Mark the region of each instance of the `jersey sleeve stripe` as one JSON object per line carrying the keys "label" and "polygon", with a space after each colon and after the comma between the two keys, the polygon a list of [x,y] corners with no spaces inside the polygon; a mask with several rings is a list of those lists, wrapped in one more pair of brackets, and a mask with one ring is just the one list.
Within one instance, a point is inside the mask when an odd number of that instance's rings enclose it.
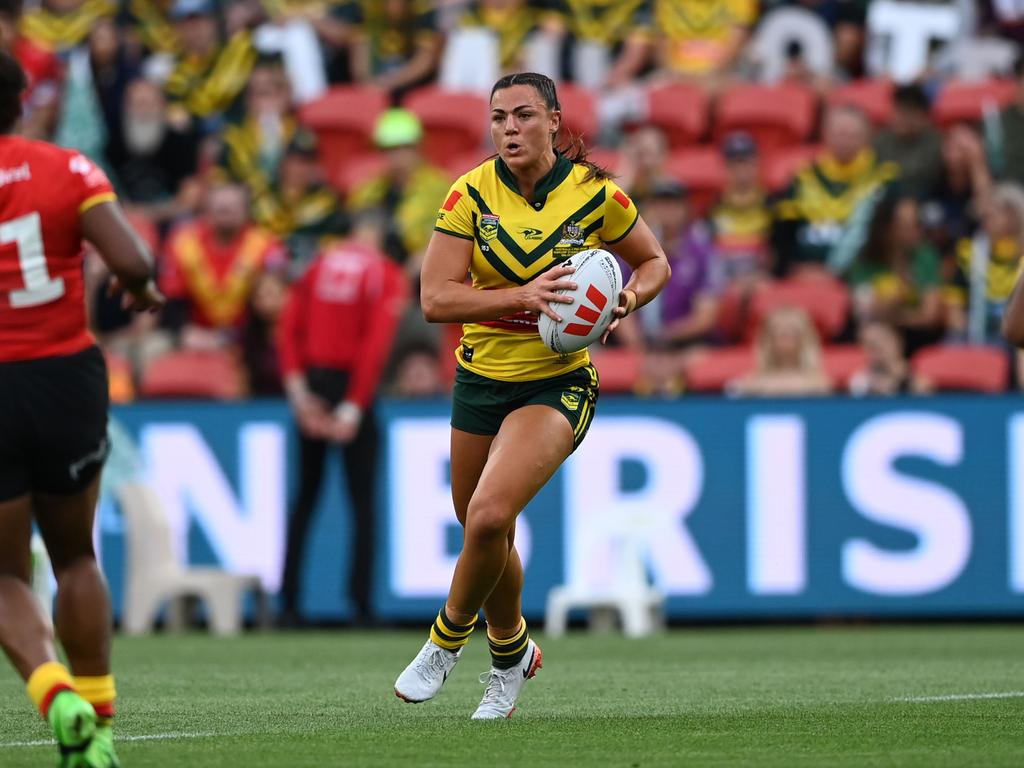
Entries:
{"label": "jersey sleeve stripe", "polygon": [[97,205],[107,202],[112,202],[117,200],[117,195],[113,192],[104,192],[92,196],[83,201],[79,207],[79,214],[84,213]]}
{"label": "jersey sleeve stripe", "polygon": [[475,239],[473,236],[461,233],[455,232],[435,225],[434,230],[435,231],[448,235],[473,242]]}
{"label": "jersey sleeve stripe", "polygon": [[639,219],[639,213],[637,213],[634,218],[632,222],[620,236],[612,240],[605,241],[606,244],[611,245],[622,241],[632,230],[635,226]]}

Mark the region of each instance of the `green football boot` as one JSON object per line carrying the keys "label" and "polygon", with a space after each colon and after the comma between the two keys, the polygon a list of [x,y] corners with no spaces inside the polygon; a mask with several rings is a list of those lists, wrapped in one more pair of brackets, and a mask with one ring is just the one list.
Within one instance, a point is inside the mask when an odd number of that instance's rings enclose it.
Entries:
{"label": "green football boot", "polygon": [[92,740],[84,754],[84,762],[80,763],[83,768],[120,768],[120,763],[115,752],[112,728],[108,725],[99,725]]}
{"label": "green football boot", "polygon": [[61,753],[58,765],[62,768],[84,765],[79,759],[84,755],[96,732],[97,718],[94,708],[74,691],[64,690],[57,694],[50,705],[47,715],[47,720],[52,729]]}

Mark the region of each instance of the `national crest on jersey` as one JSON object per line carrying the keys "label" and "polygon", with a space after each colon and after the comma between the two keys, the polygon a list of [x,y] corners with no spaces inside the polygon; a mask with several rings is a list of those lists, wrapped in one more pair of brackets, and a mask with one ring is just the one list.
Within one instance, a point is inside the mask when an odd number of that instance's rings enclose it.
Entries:
{"label": "national crest on jersey", "polygon": [[[500,158],[487,161],[455,181],[438,214],[434,230],[474,242],[471,270],[474,287],[483,290],[523,285],[579,251],[614,243],[625,237],[639,218],[635,205],[612,180],[587,178],[589,169],[559,155],[551,171],[537,183],[532,200],[527,200],[520,192],[513,174]],[[563,356],[553,353],[540,341],[534,314],[522,313],[492,321],[465,325],[462,347],[474,349],[471,361],[460,355],[459,364],[481,375],[502,380],[531,380],[567,372],[588,363],[586,351]]]}

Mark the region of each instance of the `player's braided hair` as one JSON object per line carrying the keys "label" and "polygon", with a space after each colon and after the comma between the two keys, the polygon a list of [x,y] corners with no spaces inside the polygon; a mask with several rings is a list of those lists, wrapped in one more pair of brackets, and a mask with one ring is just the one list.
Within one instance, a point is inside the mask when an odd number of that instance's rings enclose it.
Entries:
{"label": "player's braided hair", "polygon": [[[548,109],[561,111],[561,107],[557,94],[556,85],[552,79],[543,74],[531,72],[523,72],[509,74],[499,79],[492,88],[491,97],[498,91],[518,85],[530,86],[538,92]],[[575,163],[585,166],[589,170],[585,180],[612,178],[613,173],[587,159],[588,149],[582,137],[569,132],[560,128],[557,134],[552,136],[553,143],[565,157]],[[558,134],[566,134],[560,142]]]}
{"label": "player's braided hair", "polygon": [[25,74],[20,65],[10,54],[0,51],[0,133],[11,133],[21,115],[21,94],[27,86],[27,80]]}

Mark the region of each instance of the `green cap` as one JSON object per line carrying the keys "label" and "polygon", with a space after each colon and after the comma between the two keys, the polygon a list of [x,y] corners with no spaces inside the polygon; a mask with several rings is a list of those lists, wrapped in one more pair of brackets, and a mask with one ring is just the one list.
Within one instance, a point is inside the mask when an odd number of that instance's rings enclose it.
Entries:
{"label": "green cap", "polygon": [[421,123],[414,113],[408,110],[400,108],[391,108],[382,113],[378,119],[374,129],[373,137],[375,145],[381,149],[385,149],[416,144],[420,142],[423,133]]}

